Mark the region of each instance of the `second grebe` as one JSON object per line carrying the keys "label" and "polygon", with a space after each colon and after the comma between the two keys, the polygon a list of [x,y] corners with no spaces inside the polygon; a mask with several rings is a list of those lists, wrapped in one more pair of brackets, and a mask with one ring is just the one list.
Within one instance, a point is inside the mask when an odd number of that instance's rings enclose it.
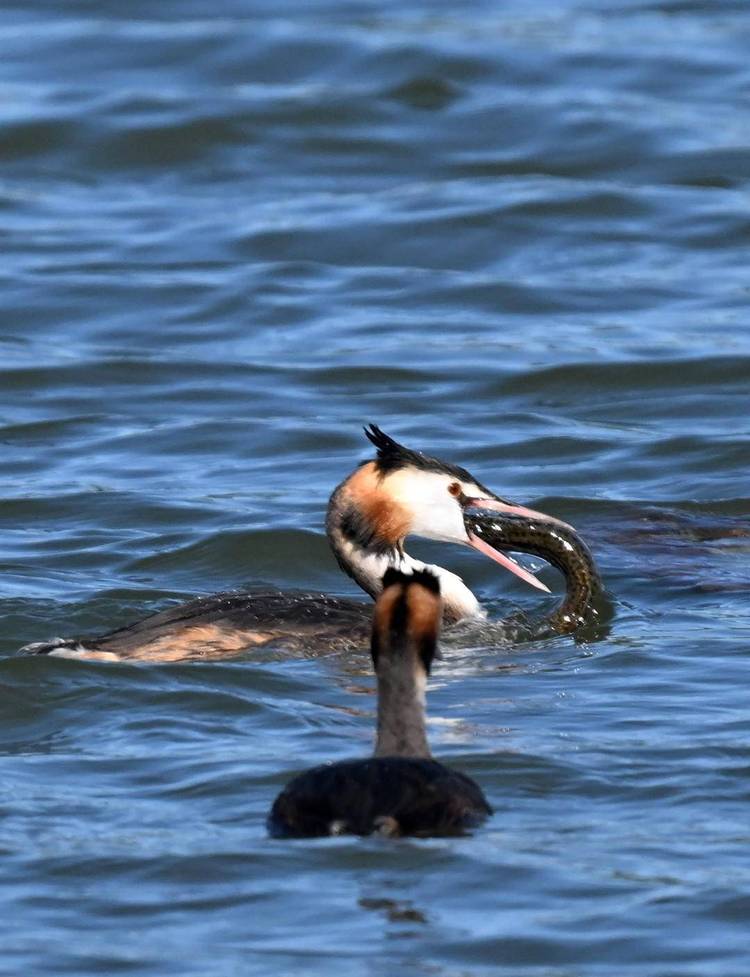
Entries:
{"label": "second grebe", "polygon": [[436,651],[441,618],[440,582],[430,571],[415,571],[411,576],[388,568],[373,614],[371,653],[377,680],[378,707],[376,743],[374,757],[319,766],[296,776],[276,798],[268,818],[268,831],[276,837],[315,837],[340,834],[429,835],[456,834],[478,825],[493,812],[481,789],[471,778],[432,759],[427,741],[425,723],[425,686]]}
{"label": "second grebe", "polygon": [[[493,529],[483,535],[479,527],[481,518],[504,520],[517,531],[527,525],[536,527],[531,550],[546,559],[544,537],[560,528],[574,532],[558,519],[506,501],[489,491],[466,470],[407,448],[394,440],[373,424],[364,431],[377,450],[376,458],[362,464],[334,490],[329,502],[326,523],[327,537],[340,567],[374,598],[380,594],[382,576],[390,567],[409,572],[426,568],[425,564],[409,556],[404,549],[405,538],[410,535],[471,546],[546,593],[548,588],[487,540],[499,536]],[[165,609],[137,622],[99,636],[67,639],[57,638],[24,646],[22,652],[92,660],[135,660],[170,661],[227,657],[254,646],[280,640],[287,647],[326,649],[365,646],[369,630],[369,608],[358,601],[319,594],[297,593],[231,592],[200,598]],[[485,616],[475,595],[456,574],[436,565],[427,567],[440,580],[445,623]],[[512,549],[513,531],[501,539],[505,549]],[[561,623],[557,631],[573,630],[575,623]],[[469,511],[476,522],[466,522]]]}

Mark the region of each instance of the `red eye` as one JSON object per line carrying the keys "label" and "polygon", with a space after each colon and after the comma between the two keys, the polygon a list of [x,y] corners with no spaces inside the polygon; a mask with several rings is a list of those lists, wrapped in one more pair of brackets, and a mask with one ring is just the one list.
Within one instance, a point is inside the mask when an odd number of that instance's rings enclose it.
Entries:
{"label": "red eye", "polygon": [[457,498],[462,495],[462,491],[460,483],[456,482],[452,482],[448,487],[448,491],[452,496]]}

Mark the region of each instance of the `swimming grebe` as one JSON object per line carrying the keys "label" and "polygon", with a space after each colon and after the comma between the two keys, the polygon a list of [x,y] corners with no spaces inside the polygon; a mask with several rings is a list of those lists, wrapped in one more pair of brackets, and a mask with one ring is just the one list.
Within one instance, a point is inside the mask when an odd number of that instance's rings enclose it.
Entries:
{"label": "swimming grebe", "polygon": [[276,837],[312,837],[343,834],[428,835],[456,834],[478,825],[493,812],[481,789],[471,778],[432,759],[425,730],[425,686],[436,651],[442,613],[439,577],[424,569],[409,575],[391,568],[386,571],[373,616],[371,650],[377,681],[378,708],[374,757],[318,766],[294,778],[276,798],[267,821],[268,831]]}
{"label": "swimming grebe", "polygon": [[[484,517],[496,526],[504,519],[510,528],[502,540],[505,550],[511,549],[514,534],[535,545],[528,550],[546,559],[545,538],[560,529],[574,534],[571,528],[554,518],[501,499],[476,480],[468,471],[412,450],[396,442],[373,424],[364,431],[377,450],[376,458],[363,463],[334,490],[329,502],[326,525],[328,539],[340,567],[374,598],[380,593],[382,576],[391,566],[407,572],[426,568],[404,551],[404,539],[411,535],[472,546],[546,593],[548,588],[488,541],[499,534],[491,529],[483,536],[480,528]],[[204,597],[168,608],[142,620],[100,636],[69,639],[57,638],[24,646],[23,652],[81,659],[170,661],[227,657],[253,646],[279,640],[289,647],[330,649],[367,646],[370,608],[357,600],[305,593],[230,592]],[[485,617],[477,598],[456,574],[437,566],[428,567],[440,579],[445,623]],[[560,622],[558,631],[574,630],[575,622]],[[570,588],[574,576],[560,563]],[[470,511],[475,522],[469,525],[465,518]],[[533,533],[522,532],[525,526],[536,527]]]}

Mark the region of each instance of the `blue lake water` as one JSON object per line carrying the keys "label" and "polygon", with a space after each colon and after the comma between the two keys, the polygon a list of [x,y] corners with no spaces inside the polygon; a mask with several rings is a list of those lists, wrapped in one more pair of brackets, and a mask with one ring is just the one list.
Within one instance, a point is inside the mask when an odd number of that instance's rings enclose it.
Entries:
{"label": "blue lake water", "polygon": [[[3,4],[0,22],[0,894],[0,974],[225,977],[273,974],[465,977],[746,977],[750,970],[750,734],[748,730],[750,370],[750,7],[731,0],[557,0],[404,4],[350,0],[88,3]],[[471,837],[422,841],[269,841],[263,819],[276,792],[299,769],[370,750],[374,687],[365,655],[291,656],[277,648],[211,664],[105,665],[18,656],[19,645],[55,635],[98,633],[195,594],[265,584],[356,595],[328,551],[322,524],[329,491],[369,452],[360,427],[371,420],[409,445],[465,466],[497,492],[573,522],[596,553],[613,609],[602,634],[449,652],[433,674],[428,701],[433,752],[480,781],[497,814]],[[495,616],[551,603],[469,550],[415,542],[411,549],[461,574]],[[559,594],[561,581],[550,568],[541,575]]]}

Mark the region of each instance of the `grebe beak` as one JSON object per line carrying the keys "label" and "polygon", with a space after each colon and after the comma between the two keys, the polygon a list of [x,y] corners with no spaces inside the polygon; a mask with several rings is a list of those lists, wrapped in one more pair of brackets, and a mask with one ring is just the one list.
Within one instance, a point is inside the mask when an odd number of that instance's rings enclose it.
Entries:
{"label": "grebe beak", "polygon": [[[495,498],[483,497],[462,499],[463,511],[472,510],[478,513],[492,512],[527,520],[536,524],[543,522],[551,525],[560,524],[560,521],[544,513]],[[493,547],[473,533],[470,527],[465,525],[468,545],[495,561],[532,586],[546,593],[550,593],[549,588],[532,573],[521,566],[514,560]]]}

